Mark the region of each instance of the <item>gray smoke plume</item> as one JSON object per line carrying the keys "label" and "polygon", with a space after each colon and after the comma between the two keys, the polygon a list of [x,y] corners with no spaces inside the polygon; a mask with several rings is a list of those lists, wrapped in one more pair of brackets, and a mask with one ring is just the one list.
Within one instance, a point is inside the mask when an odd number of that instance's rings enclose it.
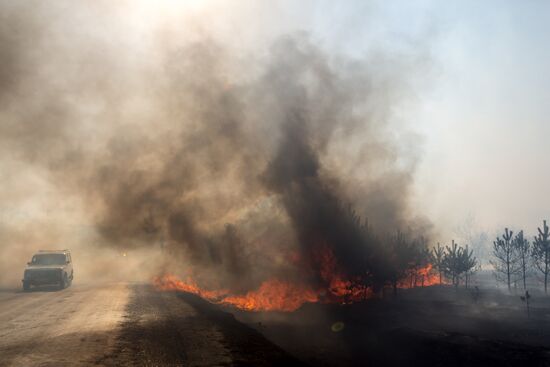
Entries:
{"label": "gray smoke plume", "polygon": [[[317,265],[292,261],[293,255],[309,259],[320,245],[329,247],[347,273],[359,275],[372,260],[373,250],[346,208],[349,203],[381,234],[402,228],[425,234],[429,227],[410,207],[409,197],[416,157],[409,140],[391,120],[392,108],[406,97],[409,69],[405,62],[379,56],[356,61],[328,53],[305,34],[292,34],[265,45],[254,55],[246,56],[210,37],[166,43],[162,33],[137,48],[124,25],[117,22],[117,9],[105,3],[55,6],[6,2],[0,24],[0,164],[5,174],[3,189],[2,258],[16,253],[19,262],[43,245],[66,244],[99,262],[107,252],[114,258],[124,251],[142,257],[130,270],[151,275],[161,272],[190,272],[203,284],[242,291],[253,288],[268,277],[309,277],[300,267]],[[101,273],[107,266],[95,265],[92,274]],[[28,220],[17,219],[14,213],[25,212]],[[72,14],[68,22],[63,14]]]}

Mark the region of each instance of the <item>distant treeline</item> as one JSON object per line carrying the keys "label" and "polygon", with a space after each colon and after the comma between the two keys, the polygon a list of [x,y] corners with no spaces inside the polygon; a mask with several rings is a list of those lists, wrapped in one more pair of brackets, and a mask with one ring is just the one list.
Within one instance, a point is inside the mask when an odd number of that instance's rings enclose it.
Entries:
{"label": "distant treeline", "polygon": [[498,236],[493,243],[493,255],[494,259],[490,262],[493,266],[495,275],[499,281],[505,282],[510,291],[513,284],[517,284],[518,280],[523,285],[524,290],[527,288],[526,281],[528,277],[538,273],[543,276],[544,289],[546,294],[548,289],[548,276],[550,272],[550,235],[549,228],[545,220],[542,227],[538,227],[538,232],[531,242],[525,237],[522,229],[514,237],[514,232],[506,228],[501,236]]}
{"label": "distant treeline", "polygon": [[[533,237],[532,241],[529,241],[521,230],[514,235],[514,231],[506,227],[503,233],[497,236],[493,243],[490,263],[497,281],[505,283],[510,290],[520,284],[526,291],[528,278],[533,276],[540,275],[543,281],[545,293],[547,293],[550,270],[550,233],[549,228],[545,219],[542,227],[538,228],[537,235]],[[430,252],[431,261],[435,270],[439,272],[440,283],[443,283],[443,279],[457,287],[462,281],[468,288],[468,282],[472,274],[480,268],[479,263],[467,245],[463,247],[459,245],[453,240],[451,245],[443,247],[439,243]]]}

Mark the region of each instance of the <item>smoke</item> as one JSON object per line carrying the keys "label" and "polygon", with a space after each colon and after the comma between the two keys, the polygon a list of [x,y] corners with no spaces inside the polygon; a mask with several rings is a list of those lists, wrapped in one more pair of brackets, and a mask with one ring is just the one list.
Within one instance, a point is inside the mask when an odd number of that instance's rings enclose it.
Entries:
{"label": "smoke", "polygon": [[191,273],[203,284],[241,291],[254,288],[267,277],[304,277],[303,264],[294,258],[310,258],[319,246],[329,246],[343,269],[358,274],[371,259],[373,251],[347,207],[348,203],[380,234],[406,229],[426,235],[430,225],[415,213],[409,202],[417,151],[409,133],[391,119],[394,108],[411,97],[409,90],[417,57],[405,60],[377,54],[358,60],[332,54],[307,33],[293,33],[244,52],[209,35],[188,36],[160,29],[139,40],[131,25],[117,22],[121,9],[103,2],[81,5],[69,3],[28,5],[6,2],[0,24],[0,167],[6,173],[0,194],[4,203],[1,240],[2,267],[17,272],[38,247],[70,247],[87,277],[148,277],[160,272]]}

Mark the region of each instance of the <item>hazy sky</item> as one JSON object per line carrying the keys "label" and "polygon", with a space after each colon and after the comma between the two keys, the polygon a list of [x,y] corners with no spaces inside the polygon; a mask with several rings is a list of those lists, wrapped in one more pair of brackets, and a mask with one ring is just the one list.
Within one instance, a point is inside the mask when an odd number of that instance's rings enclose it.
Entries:
{"label": "hazy sky", "polygon": [[532,233],[543,219],[550,218],[550,174],[548,169],[550,128],[548,120],[550,93],[550,3],[543,1],[432,1],[328,2],[307,2],[300,11],[308,17],[307,26],[333,47],[351,53],[358,54],[378,44],[390,49],[425,48],[430,56],[430,66],[425,85],[419,84],[416,90],[417,98],[408,110],[399,112],[421,135],[422,158],[416,180],[417,201],[442,232],[450,236],[454,228],[472,214],[480,226],[491,232],[503,226],[521,227]]}
{"label": "hazy sky", "polygon": [[[140,53],[138,45],[153,40],[152,34],[160,29],[168,35],[187,33],[189,37],[210,35],[244,52],[259,50],[280,35],[304,30],[325,49],[359,59],[365,55],[376,55],[378,51],[395,58],[411,58],[416,77],[410,79],[412,95],[406,102],[395,106],[393,117],[402,122],[418,146],[420,158],[416,171],[414,203],[432,220],[446,242],[455,228],[469,216],[475,216],[479,226],[491,232],[505,226],[523,228],[532,234],[544,217],[550,219],[550,175],[548,171],[550,127],[546,121],[550,111],[550,42],[546,39],[550,33],[550,1],[293,1],[221,1],[177,0],[117,2],[121,29],[133,29],[123,44],[113,46],[134,50],[126,56],[130,60],[154,59],[155,55]],[[111,34],[83,10],[82,14],[67,14],[62,17],[68,22],[84,22],[83,34],[93,31],[101,42],[110,42]],[[13,171],[32,180],[35,174],[15,167]],[[29,201],[27,207],[40,205]]]}
{"label": "hazy sky", "polygon": [[440,33],[433,45],[432,52],[439,75],[435,78],[432,91],[422,91],[420,113],[412,118],[417,119],[425,137],[423,162],[418,172],[417,189],[428,213],[440,228],[451,227],[470,213],[476,217],[480,225],[491,231],[505,225],[523,228],[532,233],[540,222],[550,217],[550,197],[546,194],[550,183],[548,167],[550,149],[548,143],[550,128],[548,123],[550,88],[550,44],[547,39],[550,29],[549,17],[550,2],[485,1],[481,2],[460,2],[461,6],[446,8],[440,6],[428,11]]}
{"label": "hazy sky", "polygon": [[[441,232],[443,237],[453,236],[454,229],[469,217],[475,217],[478,225],[491,233],[505,226],[523,228],[532,234],[543,218],[550,218],[550,175],[548,171],[550,127],[548,123],[550,91],[550,3],[544,1],[282,1],[209,2],[190,1],[197,13],[211,18],[208,29],[227,36],[229,42],[240,42],[244,46],[288,31],[305,30],[331,50],[358,57],[377,48],[398,55],[421,54],[426,65],[414,87],[415,99],[395,113],[417,132],[422,157],[416,173],[416,202]],[[247,21],[242,25],[242,13]]]}

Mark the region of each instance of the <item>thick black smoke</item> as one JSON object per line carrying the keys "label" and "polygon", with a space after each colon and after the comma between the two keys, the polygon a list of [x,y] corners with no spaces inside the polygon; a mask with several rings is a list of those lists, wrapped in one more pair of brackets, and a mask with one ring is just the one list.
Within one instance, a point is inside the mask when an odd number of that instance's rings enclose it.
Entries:
{"label": "thick black smoke", "polygon": [[[405,143],[397,125],[391,123],[391,109],[402,100],[409,76],[404,74],[401,62],[386,58],[351,60],[329,53],[304,34],[289,35],[254,49],[258,52],[245,56],[211,38],[172,40],[168,48],[160,32],[146,45],[137,46],[125,38],[132,32],[116,22],[117,14],[106,4],[84,7],[66,3],[74,18],[70,23],[63,20],[59,7],[38,6],[29,13],[24,5],[8,3],[0,32],[0,103],[1,107],[0,138],[3,168],[21,166],[37,175],[54,203],[77,203],[64,215],[54,215],[54,228],[63,227],[67,217],[77,217],[79,225],[94,229],[87,238],[72,237],[78,248],[128,251],[154,247],[161,254],[161,261],[155,261],[154,271],[186,272],[191,269],[195,277],[211,286],[244,290],[253,288],[269,276],[288,277],[306,276],[292,257],[311,258],[320,245],[330,247],[342,268],[351,274],[365,274],[376,252],[355,219],[346,208],[350,203],[379,234],[403,229],[424,232],[427,227],[416,215],[408,203],[415,156],[403,157],[400,146]],[[17,171],[2,195],[7,197],[11,207],[21,207],[26,192],[32,191],[32,181]],[[31,250],[6,234],[6,252],[19,247]],[[42,231],[46,240],[53,230],[27,222],[28,229]],[[101,19],[106,29],[98,32],[94,19]],[[56,242],[66,232],[54,230]]]}

